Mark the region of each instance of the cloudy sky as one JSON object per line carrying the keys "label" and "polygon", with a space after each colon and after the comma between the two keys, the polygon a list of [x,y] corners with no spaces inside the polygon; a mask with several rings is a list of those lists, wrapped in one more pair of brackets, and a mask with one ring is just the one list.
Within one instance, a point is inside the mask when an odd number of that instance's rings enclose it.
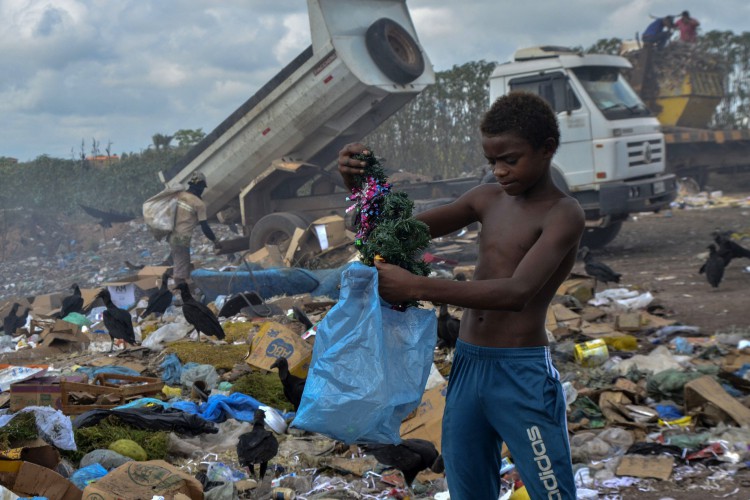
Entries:
{"label": "cloudy sky", "polygon": [[[199,129],[210,132],[277,72],[310,44],[306,0],[0,0],[0,13],[4,26],[0,33],[0,155],[27,161],[43,154],[66,159],[79,152],[83,140],[88,151],[93,140],[117,154],[142,151],[150,146],[154,133],[171,134],[180,129]],[[687,8],[706,30],[750,31],[750,2],[746,0],[650,0],[533,0],[527,3],[505,0],[406,0],[419,38],[436,71],[474,60],[507,61],[518,47],[545,44],[587,46],[605,37],[631,38],[648,25],[650,15],[677,14]]]}

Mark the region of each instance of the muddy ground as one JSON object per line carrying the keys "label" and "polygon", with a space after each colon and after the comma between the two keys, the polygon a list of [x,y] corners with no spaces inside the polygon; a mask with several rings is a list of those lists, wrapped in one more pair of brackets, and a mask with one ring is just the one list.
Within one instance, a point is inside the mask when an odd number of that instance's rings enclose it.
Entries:
{"label": "muddy ground", "polygon": [[[708,245],[712,243],[711,233],[716,229],[733,230],[749,237],[740,243],[750,248],[750,204],[745,206],[718,208],[675,209],[661,214],[641,214],[626,222],[617,238],[605,248],[593,252],[597,259],[607,264],[622,275],[620,284],[651,292],[657,302],[673,312],[673,318],[684,324],[699,326],[706,335],[740,328],[750,334],[750,302],[747,297],[750,290],[750,273],[745,270],[750,264],[750,259],[735,260],[726,268],[724,277],[718,288],[712,288],[698,271],[705,259]],[[733,198],[740,199],[750,197],[749,193],[731,193]],[[573,270],[583,273],[583,263],[579,262]]]}

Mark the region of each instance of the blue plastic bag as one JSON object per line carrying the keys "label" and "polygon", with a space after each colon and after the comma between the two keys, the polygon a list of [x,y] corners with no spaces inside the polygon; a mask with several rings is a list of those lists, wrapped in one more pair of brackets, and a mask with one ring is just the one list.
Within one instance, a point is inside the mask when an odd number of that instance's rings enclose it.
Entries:
{"label": "blue plastic bag", "polygon": [[437,323],[434,311],[410,307],[404,312],[391,309],[378,295],[378,277],[376,269],[356,262],[343,271],[339,300],[318,325],[311,363],[299,409],[291,426],[323,434],[346,443],[369,442],[397,444],[401,441],[399,431],[402,420],[420,404],[430,371],[436,339]]}

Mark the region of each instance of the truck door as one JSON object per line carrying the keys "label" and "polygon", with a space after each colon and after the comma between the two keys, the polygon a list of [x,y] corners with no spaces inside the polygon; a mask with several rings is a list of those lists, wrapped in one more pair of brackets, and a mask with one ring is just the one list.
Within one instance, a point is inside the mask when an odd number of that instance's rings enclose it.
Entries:
{"label": "truck door", "polygon": [[561,136],[561,146],[555,156],[555,164],[562,170],[566,181],[571,190],[575,190],[575,186],[593,183],[593,160],[591,123],[589,111],[582,104],[568,78],[563,72],[553,72],[541,75],[537,75],[515,78],[509,81],[510,89],[530,92],[538,95],[545,99],[557,114]]}

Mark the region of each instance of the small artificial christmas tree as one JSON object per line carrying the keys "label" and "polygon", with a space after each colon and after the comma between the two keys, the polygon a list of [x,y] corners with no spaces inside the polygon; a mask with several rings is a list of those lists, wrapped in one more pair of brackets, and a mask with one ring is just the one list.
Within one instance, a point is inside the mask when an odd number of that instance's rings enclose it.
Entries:
{"label": "small artificial christmas tree", "polygon": [[[428,247],[431,238],[428,226],[412,216],[414,204],[405,193],[392,191],[391,186],[380,163],[368,147],[369,154],[354,154],[353,158],[367,163],[364,173],[357,181],[359,187],[352,189],[352,194],[347,199],[356,203],[346,211],[356,210],[356,229],[355,244],[365,265],[373,266],[376,257],[382,258],[386,263],[397,265],[417,275],[426,276],[431,272],[430,267],[421,257],[422,252]],[[415,302],[405,305],[417,305]]]}

